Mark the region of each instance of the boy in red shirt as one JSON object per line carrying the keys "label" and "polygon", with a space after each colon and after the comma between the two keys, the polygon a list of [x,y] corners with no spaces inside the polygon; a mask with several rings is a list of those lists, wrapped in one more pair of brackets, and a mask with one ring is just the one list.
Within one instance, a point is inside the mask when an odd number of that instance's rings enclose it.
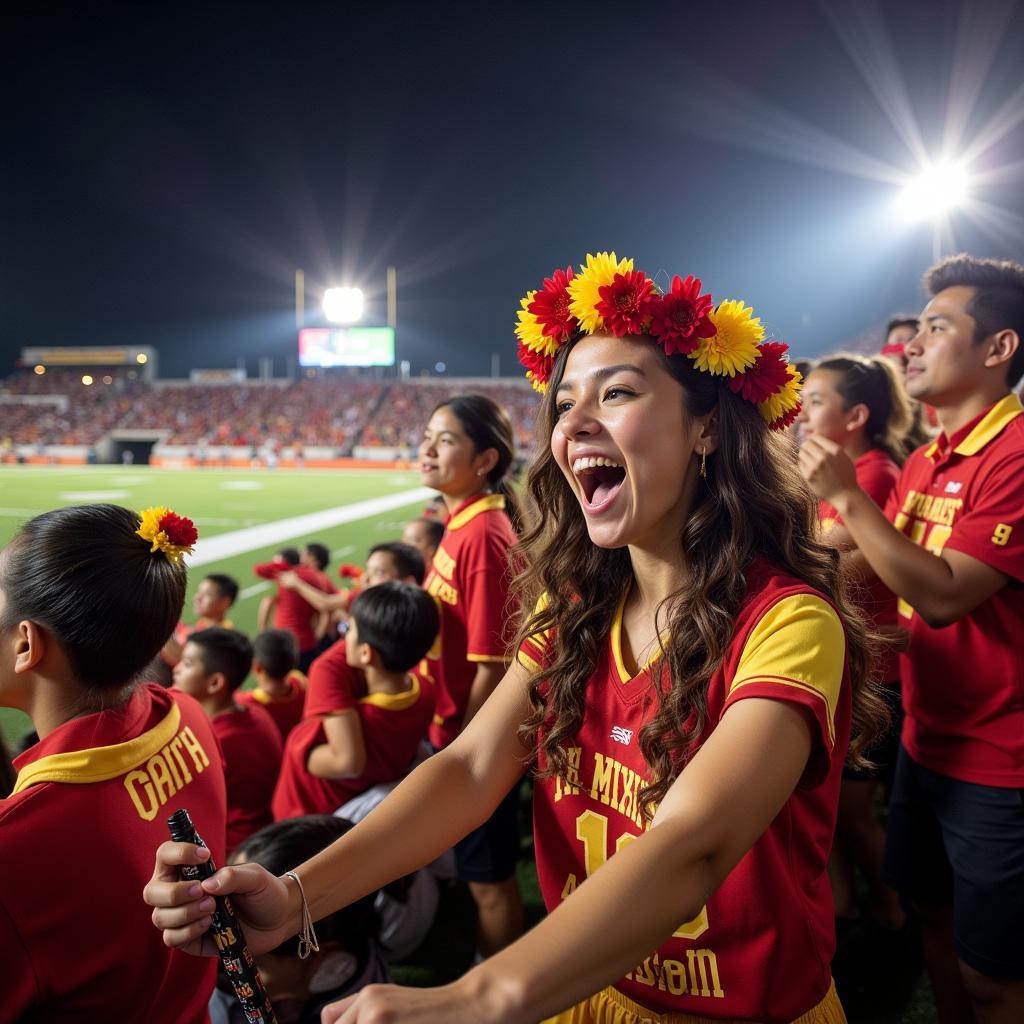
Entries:
{"label": "boy in red shirt", "polygon": [[343,644],[337,644],[313,663],[306,705],[306,718],[291,732],[285,746],[284,760],[273,800],[273,814],[276,820],[308,814],[329,813],[374,785],[399,779],[409,768],[426,733],[435,706],[432,688],[410,671],[425,654],[437,635],[439,619],[435,602],[423,589],[405,583],[389,582],[364,590],[352,605],[352,620]]}
{"label": "boy in red shirt", "polygon": [[173,635],[165,644],[161,653],[162,658],[168,666],[172,667],[180,660],[182,648],[190,632],[214,626],[233,628],[233,623],[227,616],[227,612],[237,599],[239,589],[237,581],[228,574],[209,574],[201,580],[193,596],[193,612],[196,617],[195,623],[190,626],[179,620]]}
{"label": "boy in red shirt", "polygon": [[942,261],[925,278],[932,297],[922,315],[920,332],[906,345],[908,393],[936,408],[942,433],[910,456],[883,514],[857,485],[852,464],[833,442],[812,436],[800,452],[800,468],[816,494],[836,507],[866,562],[898,597],[900,622],[910,633],[910,651],[900,659],[905,717],[890,816],[885,868],[890,883],[916,902],[925,932],[925,952],[942,1019],[970,1019],[972,1006],[979,1020],[1024,1020],[1024,806],[1019,795],[1024,787],[1024,599],[1024,410],[1011,389],[1024,373],[1024,267],[1007,261],[981,260],[962,255]]}
{"label": "boy in red shirt", "polygon": [[154,849],[168,839],[167,817],[186,807],[218,862],[223,861],[226,811],[220,751],[206,716],[192,698],[135,680],[179,620],[187,584],[182,558],[196,538],[192,524],[165,509],[147,510],[142,523],[167,529],[145,529],[136,513],[108,504],[55,509],[28,522],[0,557],[0,705],[29,712],[41,740],[14,761],[18,775],[12,796],[0,800],[0,1021],[145,1021],[154,1024],[203,1024],[215,977],[214,962],[201,963],[152,940],[149,910],[140,898]]}
{"label": "boy in red shirt", "polygon": [[239,691],[236,695],[236,702],[241,705],[257,705],[265,709],[275,721],[283,741],[291,730],[302,718],[307,682],[306,676],[297,670],[298,648],[294,635],[285,630],[271,629],[258,634],[253,645],[252,673],[258,682],[256,688],[248,691]]}
{"label": "boy in red shirt", "polygon": [[181,659],[174,671],[174,689],[196,698],[210,719],[224,757],[227,798],[227,854],[245,838],[271,821],[270,802],[281,761],[282,741],[277,726],[268,712],[256,705],[240,705],[235,700],[235,692],[248,675],[253,657],[252,645],[243,633],[218,627],[212,627],[193,634],[185,644]]}
{"label": "boy in red shirt", "polygon": [[[320,612],[295,590],[290,590],[278,585],[273,620],[274,628],[287,629],[294,634],[299,646],[299,669],[305,673],[318,652],[317,628],[320,624]],[[254,574],[260,578],[276,581],[283,572],[291,572],[315,589],[326,593],[329,584],[323,574],[307,565],[301,565],[299,553],[291,547],[281,550],[270,563],[260,564],[253,567]]]}
{"label": "boy in red shirt", "polygon": [[412,546],[419,550],[427,566],[431,565],[434,556],[440,544],[445,532],[444,523],[439,519],[422,516],[406,523],[403,529],[402,538],[403,542]]}

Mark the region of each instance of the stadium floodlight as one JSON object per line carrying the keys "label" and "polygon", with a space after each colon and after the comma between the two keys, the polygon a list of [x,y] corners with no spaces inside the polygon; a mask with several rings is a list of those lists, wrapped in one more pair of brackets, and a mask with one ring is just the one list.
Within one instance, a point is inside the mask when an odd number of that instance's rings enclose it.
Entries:
{"label": "stadium floodlight", "polygon": [[334,323],[353,323],[361,319],[363,312],[363,293],[361,289],[349,287],[328,288],[324,294],[322,304],[323,311],[328,321]]}
{"label": "stadium floodlight", "polygon": [[950,162],[943,161],[927,167],[916,177],[907,182],[901,194],[899,204],[906,215],[913,219],[939,219],[964,202],[968,193],[968,176],[964,167]]}
{"label": "stadium floodlight", "polygon": [[135,358],[137,363],[141,365],[145,365],[148,361],[148,357],[146,353],[138,353]]}
{"label": "stadium floodlight", "polygon": [[34,366],[34,373],[38,376],[43,376],[46,372],[46,368],[43,364],[38,364]]}
{"label": "stadium floodlight", "polygon": [[84,386],[90,386],[95,382],[92,376],[88,374],[82,376],[81,381]]}

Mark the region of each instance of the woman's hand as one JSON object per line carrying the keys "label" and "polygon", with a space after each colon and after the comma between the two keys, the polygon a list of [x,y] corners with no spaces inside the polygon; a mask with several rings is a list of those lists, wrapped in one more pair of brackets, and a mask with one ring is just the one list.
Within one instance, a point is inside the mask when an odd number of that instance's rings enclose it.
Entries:
{"label": "woman's hand", "polygon": [[209,931],[215,896],[230,896],[236,914],[244,930],[247,943],[254,955],[271,950],[296,931],[298,926],[290,927],[291,894],[287,882],[273,875],[254,862],[223,868],[201,882],[179,880],[178,866],[206,863],[210,856],[210,850],[190,843],[165,842],[158,848],[153,876],[143,891],[143,900],[154,909],[152,919],[155,926],[162,930],[165,945],[196,955],[215,956],[217,951]]}
{"label": "woman's hand", "polygon": [[282,588],[293,590],[297,588],[297,584],[299,579],[298,575],[293,571],[284,571],[277,577],[277,581]]}

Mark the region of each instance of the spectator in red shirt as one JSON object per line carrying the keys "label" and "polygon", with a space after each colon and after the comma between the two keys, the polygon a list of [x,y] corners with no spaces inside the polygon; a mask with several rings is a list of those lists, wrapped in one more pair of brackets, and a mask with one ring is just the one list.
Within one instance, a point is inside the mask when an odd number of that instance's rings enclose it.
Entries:
{"label": "spectator in red shirt", "polygon": [[313,813],[329,813],[373,786],[397,780],[409,770],[435,710],[433,688],[410,671],[432,646],[438,631],[439,617],[435,601],[420,588],[406,583],[390,582],[366,589],[353,604],[352,621],[344,641],[314,663],[306,709],[307,717],[295,728],[287,741],[283,767],[273,800],[274,818],[279,819]]}
{"label": "spectator in red shirt", "polygon": [[[273,618],[273,628],[287,629],[294,634],[299,646],[299,669],[305,673],[318,653],[317,627],[320,620],[320,612],[295,590],[289,590],[278,585]],[[326,592],[325,587],[334,585],[324,582],[323,574],[309,566],[300,564],[299,552],[293,548],[285,548],[278,552],[271,562],[254,566],[253,573],[260,578],[277,581],[283,572],[291,572],[320,592]]]}
{"label": "spectator in red shirt", "polygon": [[232,628],[234,624],[226,615],[236,600],[239,590],[237,581],[228,574],[209,574],[200,581],[193,596],[193,613],[196,617],[195,625],[189,626],[182,621],[178,623],[172,636],[166,643],[161,653],[164,661],[172,667],[180,660],[182,648],[190,632],[212,626]]}
{"label": "spectator in red shirt", "polygon": [[281,763],[282,741],[277,726],[269,713],[259,706],[238,704],[235,693],[248,674],[253,660],[253,646],[243,633],[216,626],[194,633],[185,645],[181,659],[174,671],[174,689],[196,698],[210,719],[224,757],[227,798],[227,851],[228,855],[244,838],[271,822],[270,802]]}
{"label": "spectator in red shirt", "polygon": [[919,908],[925,936],[925,952],[941,1020],[1005,1021],[1024,1020],[1024,858],[1024,704],[1024,600],[1024,409],[1012,389],[1024,373],[1024,265],[959,255],[936,264],[925,277],[931,297],[922,314],[920,332],[906,345],[908,392],[936,409],[942,433],[910,455],[883,513],[858,484],[855,467],[840,446],[826,438],[810,437],[800,451],[800,468],[814,492],[837,510],[864,560],[898,598],[899,622],[909,631],[910,648],[899,664],[905,717],[890,810],[885,866],[886,878]]}
{"label": "spectator in red shirt", "polygon": [[203,1024],[215,977],[214,963],[200,963],[151,940],[150,912],[140,898],[154,848],[167,839],[166,817],[186,806],[219,863],[224,857],[225,797],[220,755],[209,721],[191,697],[135,681],[180,617],[186,586],[185,564],[138,535],[140,516],[114,505],[84,505],[53,510],[28,522],[0,556],[0,705],[29,712],[40,740],[14,761],[17,777],[12,795],[0,801],[0,1018],[4,1021],[145,1021],[154,1024]]}
{"label": "spectator in red shirt", "polygon": [[260,633],[254,641],[252,671],[258,684],[255,689],[236,693],[236,701],[240,704],[255,704],[266,709],[274,720],[284,741],[291,730],[302,719],[307,683],[307,677],[297,670],[299,653],[294,635],[286,630],[271,629]]}

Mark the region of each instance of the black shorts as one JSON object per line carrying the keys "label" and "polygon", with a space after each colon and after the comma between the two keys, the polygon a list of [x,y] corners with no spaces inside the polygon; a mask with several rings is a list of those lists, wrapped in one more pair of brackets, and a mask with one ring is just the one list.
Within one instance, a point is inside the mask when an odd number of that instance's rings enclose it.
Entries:
{"label": "black shorts", "polygon": [[883,784],[887,798],[891,794],[900,742],[903,718],[903,714],[899,683],[885,683],[881,688],[881,695],[888,707],[890,715],[889,725],[885,731],[864,754],[874,767],[868,769],[854,768],[845,764],[842,770],[842,779],[849,781],[877,781]]}
{"label": "black shorts", "polygon": [[520,784],[518,780],[487,821],[469,834],[455,846],[456,873],[464,882],[497,883],[505,881],[514,875],[519,852],[519,795]]}
{"label": "black shorts", "polygon": [[883,878],[907,899],[954,908],[954,946],[959,959],[984,975],[1004,979],[1024,979],[1024,790],[965,782],[928,770],[914,761],[901,746],[890,805]]}

